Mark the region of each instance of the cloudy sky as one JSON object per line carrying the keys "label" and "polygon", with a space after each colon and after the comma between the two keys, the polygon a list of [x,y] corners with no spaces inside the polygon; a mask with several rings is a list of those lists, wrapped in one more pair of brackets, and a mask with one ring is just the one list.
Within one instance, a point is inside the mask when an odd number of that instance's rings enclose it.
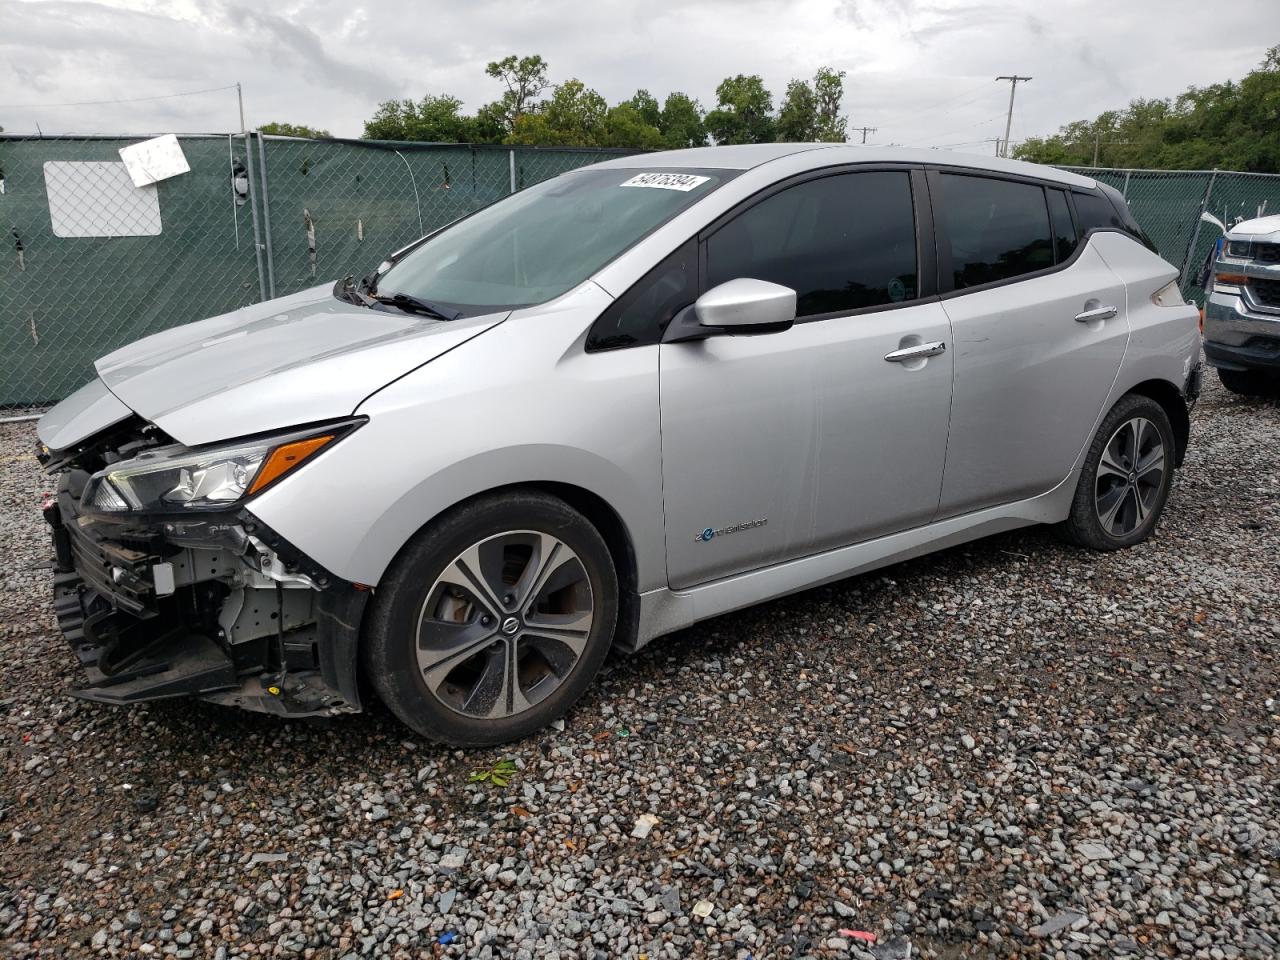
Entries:
{"label": "cloudy sky", "polygon": [[1277,0],[1233,0],[1230,21],[1240,29],[1217,29],[1203,0],[685,0],[679,3],[626,0],[295,0],[250,4],[212,0],[0,0],[0,123],[7,131],[82,132],[220,132],[239,128],[234,90],[136,102],[58,107],[60,103],[153,97],[243,82],[248,126],[278,119],[327,128],[338,136],[358,136],[379,100],[448,92],[461,98],[469,111],[499,95],[498,84],[484,76],[485,63],[510,53],[541,53],[549,62],[553,82],[578,77],[614,102],[644,86],[659,95],[682,89],[711,106],[716,84],[728,74],[760,73],[777,98],[792,77],[809,77],[819,65],[847,71],[844,107],[851,127],[876,126],[870,142],[952,147],[984,153],[1002,133],[1009,86],[993,80],[998,73],[1032,75],[1033,82],[1019,86],[1013,137],[1015,142],[1141,97],[1173,96],[1187,86],[1243,76],[1280,37],[1244,24],[1274,24]]}

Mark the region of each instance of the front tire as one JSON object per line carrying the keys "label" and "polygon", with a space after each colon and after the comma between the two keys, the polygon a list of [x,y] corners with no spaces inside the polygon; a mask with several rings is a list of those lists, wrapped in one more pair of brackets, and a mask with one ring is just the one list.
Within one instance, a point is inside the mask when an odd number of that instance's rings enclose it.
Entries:
{"label": "front tire", "polygon": [[1218,368],[1218,376],[1223,386],[1229,391],[1239,395],[1253,397],[1264,397],[1277,395],[1280,391],[1280,378],[1270,376],[1263,372],[1252,370],[1231,370]]}
{"label": "front tire", "polygon": [[1173,431],[1164,408],[1147,396],[1131,394],[1121,398],[1103,420],[1088,451],[1068,519],[1059,528],[1067,540],[1102,552],[1132,546],[1149,538],[1165,507],[1171,485],[1176,448]]}
{"label": "front tire", "polygon": [[420,532],[401,552],[377,590],[363,647],[366,674],[384,702],[403,722],[423,736],[454,746],[486,746],[525,737],[565,714],[586,690],[608,654],[617,622],[618,579],[606,543],[589,521],[562,501],[538,492],[518,492],[482,498],[456,509]]}

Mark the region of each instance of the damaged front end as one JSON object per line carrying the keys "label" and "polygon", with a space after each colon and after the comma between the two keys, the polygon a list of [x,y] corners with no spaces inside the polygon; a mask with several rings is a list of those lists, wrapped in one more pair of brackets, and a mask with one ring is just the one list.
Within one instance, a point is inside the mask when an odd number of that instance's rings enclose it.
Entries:
{"label": "damaged front end", "polygon": [[360,710],[356,673],[359,626],[370,588],[338,578],[309,559],[245,508],[242,501],[359,424],[351,421],[207,452],[182,447],[139,418],[133,416],[67,451],[38,451],[47,471],[58,474],[56,494],[47,499],[42,510],[51,527],[55,554],[54,604],[59,626],[85,669],[89,684],[74,693],[84,699],[119,704],[185,696],[288,716],[330,715]]}

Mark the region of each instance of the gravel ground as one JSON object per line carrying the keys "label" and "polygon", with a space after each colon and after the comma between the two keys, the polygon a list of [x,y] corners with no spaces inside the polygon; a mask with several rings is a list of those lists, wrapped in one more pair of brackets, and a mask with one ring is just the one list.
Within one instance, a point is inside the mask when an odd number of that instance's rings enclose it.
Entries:
{"label": "gravel ground", "polygon": [[[200,704],[165,703],[119,710],[72,700],[72,658],[53,628],[31,425],[0,427],[0,533],[4,538],[0,674],[0,942],[10,956],[568,957],[1274,957],[1280,954],[1280,668],[1280,408],[1228,396],[1213,383],[1197,411],[1191,451],[1154,541],[1111,556],[1076,551],[1035,530],[997,537],[707,623],[611,663],[564,728],[500,750],[457,752],[413,740],[382,709],[332,722],[288,722]],[[468,779],[508,758],[517,769],[506,787]]]}

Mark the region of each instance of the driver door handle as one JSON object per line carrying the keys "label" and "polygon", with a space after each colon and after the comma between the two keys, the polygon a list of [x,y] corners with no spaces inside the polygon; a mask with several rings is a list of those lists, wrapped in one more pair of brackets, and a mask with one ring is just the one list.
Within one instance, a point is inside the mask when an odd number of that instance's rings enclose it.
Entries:
{"label": "driver door handle", "polygon": [[943,353],[946,349],[944,341],[933,341],[894,350],[884,356],[884,361],[899,363],[919,359],[929,358]]}
{"label": "driver door handle", "polygon": [[1118,312],[1117,307],[1108,305],[1085,310],[1074,317],[1076,322],[1087,323],[1094,321],[1104,321],[1115,317]]}

